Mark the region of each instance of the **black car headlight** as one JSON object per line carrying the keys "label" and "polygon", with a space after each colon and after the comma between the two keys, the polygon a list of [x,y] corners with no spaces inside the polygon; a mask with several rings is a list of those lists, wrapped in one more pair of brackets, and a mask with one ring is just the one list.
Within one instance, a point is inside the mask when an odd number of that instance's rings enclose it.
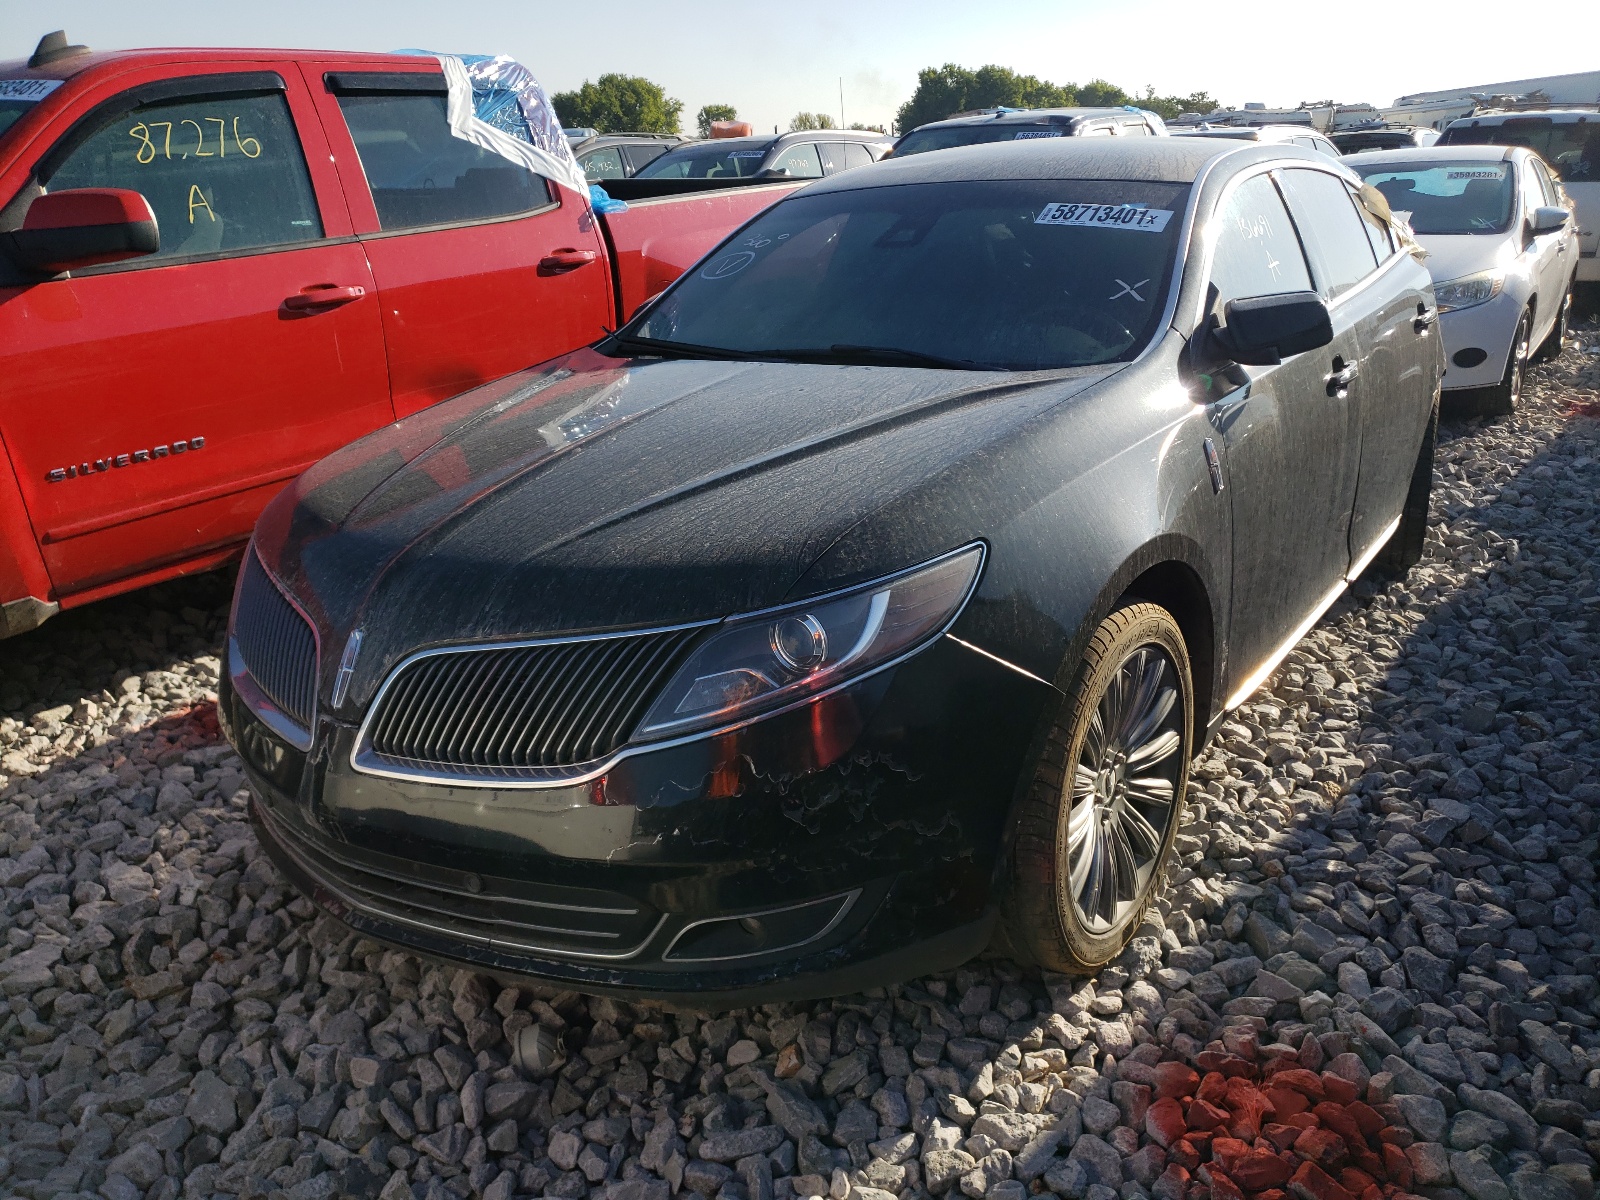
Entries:
{"label": "black car headlight", "polygon": [[732,722],[833,687],[908,654],[942,633],[961,611],[979,576],[985,550],[977,543],[885,579],[780,608],[728,618],[689,656],[644,718],[634,737],[644,739]]}

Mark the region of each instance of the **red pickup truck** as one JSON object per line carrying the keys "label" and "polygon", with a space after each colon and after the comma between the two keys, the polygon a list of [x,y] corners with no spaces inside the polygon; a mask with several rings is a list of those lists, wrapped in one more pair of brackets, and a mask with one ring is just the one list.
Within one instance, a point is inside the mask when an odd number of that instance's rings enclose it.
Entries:
{"label": "red pickup truck", "polygon": [[608,217],[595,215],[583,197],[453,135],[446,120],[446,81],[436,58],[333,52],[185,49],[92,53],[54,36],[27,62],[0,62],[0,638],[31,628],[61,609],[224,562],[241,548],[265,502],[309,464],[373,429],[478,384],[596,340],[747,219],[798,185],[783,183],[650,200]]}

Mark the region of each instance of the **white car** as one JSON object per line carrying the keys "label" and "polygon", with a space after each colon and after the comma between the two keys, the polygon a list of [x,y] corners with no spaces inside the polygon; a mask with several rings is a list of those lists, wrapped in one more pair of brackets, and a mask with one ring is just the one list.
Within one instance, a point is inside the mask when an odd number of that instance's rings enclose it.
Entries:
{"label": "white car", "polygon": [[1343,161],[1384,194],[1392,210],[1406,217],[1429,259],[1446,359],[1445,397],[1468,411],[1502,415],[1516,409],[1530,352],[1552,358],[1564,343],[1578,256],[1578,239],[1570,207],[1536,154],[1522,147],[1436,145],[1428,148],[1372,152],[1346,156]]}

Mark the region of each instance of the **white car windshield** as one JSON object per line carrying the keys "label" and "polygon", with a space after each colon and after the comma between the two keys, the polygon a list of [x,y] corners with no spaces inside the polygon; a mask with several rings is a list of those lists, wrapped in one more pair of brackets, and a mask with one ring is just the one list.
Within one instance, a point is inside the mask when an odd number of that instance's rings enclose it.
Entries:
{"label": "white car windshield", "polygon": [[1416,234],[1500,234],[1510,227],[1514,194],[1510,163],[1455,161],[1429,163],[1357,165],[1358,172],[1384,195],[1393,211],[1405,215]]}

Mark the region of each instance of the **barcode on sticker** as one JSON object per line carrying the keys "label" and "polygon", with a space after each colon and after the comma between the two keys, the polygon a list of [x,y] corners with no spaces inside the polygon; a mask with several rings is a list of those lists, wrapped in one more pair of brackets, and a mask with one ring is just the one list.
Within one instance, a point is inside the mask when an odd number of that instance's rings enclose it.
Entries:
{"label": "barcode on sticker", "polygon": [[1447,174],[1447,178],[1451,180],[1466,179],[1492,179],[1497,180],[1502,178],[1502,172],[1498,169],[1490,168],[1484,169],[1451,170]]}
{"label": "barcode on sticker", "polygon": [[1170,210],[1153,209],[1127,204],[1096,204],[1069,202],[1047,204],[1035,219],[1035,224],[1114,228],[1158,233],[1163,231],[1173,214]]}
{"label": "barcode on sticker", "polygon": [[1022,131],[1014,134],[1014,140],[1020,140],[1044,138],[1056,138],[1064,136],[1062,130],[1045,130],[1043,131]]}
{"label": "barcode on sticker", "polygon": [[0,80],[0,100],[30,101],[36,102],[47,96],[62,85],[63,81],[58,79],[29,78]]}

